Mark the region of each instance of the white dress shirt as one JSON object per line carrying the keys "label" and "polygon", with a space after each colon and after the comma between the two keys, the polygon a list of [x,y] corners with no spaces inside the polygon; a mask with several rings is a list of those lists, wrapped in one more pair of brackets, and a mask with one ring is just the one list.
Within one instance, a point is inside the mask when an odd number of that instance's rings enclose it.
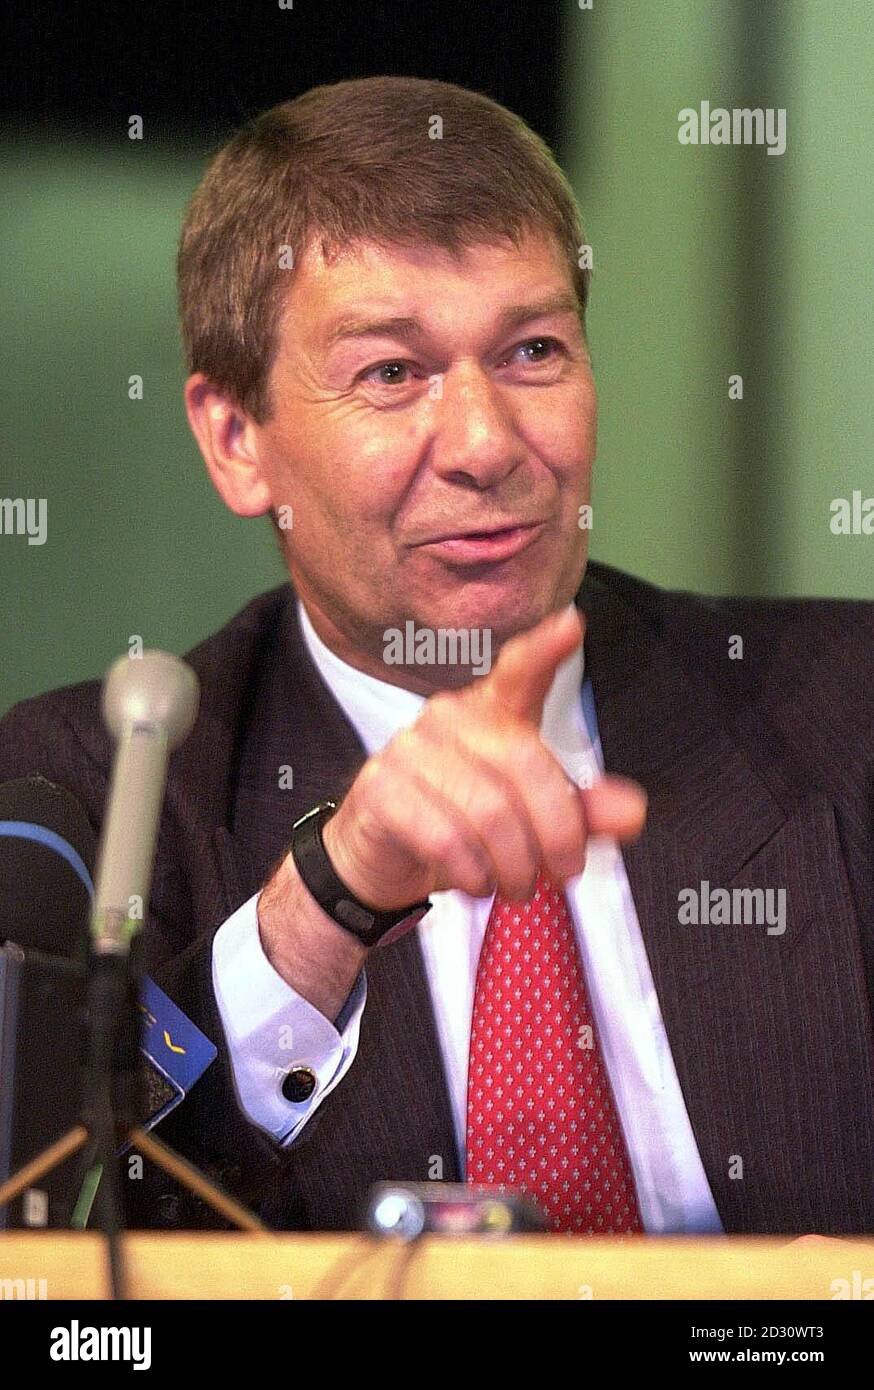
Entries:
{"label": "white dress shirt", "polygon": [[[604,837],[590,841],[584,872],[563,885],[574,922],[603,1060],[608,1072],[633,1171],[644,1229],[649,1233],[703,1233],[723,1230],[699,1155],[676,1074],[619,846]],[[366,970],[361,973],[335,1025],[284,982],[265,956],[258,933],[256,893],[220,927],[213,942],[213,983],[231,1058],[239,1103],[249,1119],[284,1144],[291,1144],[317,1108],[353,1065],[366,997]],[[467,1070],[475,977],[493,898],[474,899],[458,890],[432,893],[432,907],[417,927],[430,989],[462,1169],[465,1155]],[[315,632],[302,603],[298,601],[302,632],[317,669],[371,755],[417,718],[425,698],[357,671],[330,651]],[[559,667],[544,706],[541,736],[572,780],[588,786],[604,772],[590,679],[583,684],[583,652],[581,647]],[[291,1104],[281,1093],[282,1078],[295,1065],[308,1066],[317,1076],[317,1086],[308,1101]]]}

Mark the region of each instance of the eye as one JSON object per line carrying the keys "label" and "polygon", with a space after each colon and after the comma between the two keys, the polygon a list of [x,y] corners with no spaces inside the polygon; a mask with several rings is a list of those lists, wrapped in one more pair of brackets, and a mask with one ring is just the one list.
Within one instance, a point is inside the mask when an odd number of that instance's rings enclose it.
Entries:
{"label": "eye", "polygon": [[511,352],[509,360],[518,353],[532,349],[538,354],[535,358],[527,357],[527,364],[533,366],[545,365],[552,362],[563,351],[562,344],[554,337],[543,336],[530,339],[520,344]]}
{"label": "eye", "polygon": [[[564,346],[558,339],[548,336],[538,336],[518,344],[499,365],[504,367],[520,353],[533,354],[522,358],[523,365],[535,369],[539,367],[555,367],[565,354]],[[413,372],[412,365],[402,360],[390,359],[364,369],[357,378],[361,382],[382,388],[401,387],[410,383]]]}
{"label": "eye", "polygon": [[[407,377],[396,373],[404,374],[409,372],[409,365],[403,361],[389,360],[365,369],[360,375],[359,380],[382,386],[402,385],[407,384]],[[389,373],[392,375],[376,376],[382,373]]]}

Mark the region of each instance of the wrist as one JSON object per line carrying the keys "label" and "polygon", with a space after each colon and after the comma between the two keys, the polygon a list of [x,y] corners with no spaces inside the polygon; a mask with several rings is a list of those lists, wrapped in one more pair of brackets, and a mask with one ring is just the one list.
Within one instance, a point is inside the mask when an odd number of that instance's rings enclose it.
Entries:
{"label": "wrist", "polygon": [[342,807],[322,824],[321,833],[322,842],[335,873],[356,897],[377,911],[381,911],[384,907],[378,888],[363,875],[349,852],[349,837],[342,821]]}
{"label": "wrist", "polygon": [[403,924],[408,930],[431,908],[430,898],[400,906],[379,906],[379,897],[370,895],[367,885],[363,885],[367,897],[362,897],[348,879],[360,883],[360,878],[351,873],[347,879],[342,878],[329,851],[328,844],[349,875],[349,856],[343,853],[344,840],[342,834],[333,839],[329,831],[327,846],[323,837],[324,831],[338,813],[337,803],[329,799],[322,802],[297,820],[292,827],[291,852],[300,877],[317,903],[326,914],[365,945],[371,947]]}
{"label": "wrist", "polygon": [[259,934],[263,950],[273,968],[297,993],[333,1021],[341,1010],[369,954],[366,946],[323,912],[300,877],[293,856],[288,854],[262,890],[257,905]]}

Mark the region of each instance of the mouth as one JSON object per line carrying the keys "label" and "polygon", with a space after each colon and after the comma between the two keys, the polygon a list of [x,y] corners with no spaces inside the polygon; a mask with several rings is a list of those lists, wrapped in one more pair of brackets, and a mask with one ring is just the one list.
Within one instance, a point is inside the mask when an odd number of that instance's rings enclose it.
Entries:
{"label": "mouth", "polygon": [[421,543],[418,547],[447,561],[462,564],[472,564],[509,559],[521,552],[539,538],[545,527],[545,522],[539,521],[451,534]]}

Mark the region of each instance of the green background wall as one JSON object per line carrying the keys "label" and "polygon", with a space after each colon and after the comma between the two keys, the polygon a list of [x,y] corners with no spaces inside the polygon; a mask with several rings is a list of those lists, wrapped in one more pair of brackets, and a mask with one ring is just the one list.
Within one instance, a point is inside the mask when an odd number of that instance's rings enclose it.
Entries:
{"label": "green background wall", "polygon": [[[814,0],[770,0],[767,6],[722,0],[625,0],[584,11],[568,0],[565,53],[566,131],[559,154],[579,195],[596,261],[590,329],[601,398],[601,434],[591,553],[660,583],[708,591],[874,596],[874,536],[835,537],[829,531],[829,503],[835,496],[874,495],[872,251],[874,244],[874,8],[865,0],[844,0],[837,11]],[[184,417],[172,264],[181,213],[203,167],[203,150],[176,156],[121,137],[115,150],[68,139],[48,147],[13,140],[0,148],[4,176],[1,374],[3,434],[0,496],[48,498],[48,543],[39,548],[20,536],[0,536],[0,707],[54,685],[100,675],[136,632],[149,644],[181,652],[221,624],[250,597],[285,577],[268,522],[233,518],[214,495]],[[786,106],[787,152],[774,158],[761,147],[682,147],[677,140],[677,112],[706,98],[714,106]],[[744,401],[728,400],[728,376],[744,375]],[[144,377],[144,400],[128,400],[128,376]]]}
{"label": "green background wall", "polygon": [[[596,260],[590,328],[602,410],[591,554],[665,584],[711,591],[874,597],[874,537],[831,535],[829,503],[835,497],[874,496],[874,271],[874,7],[866,0],[824,6],[816,0],[623,0],[622,5],[594,2],[591,12],[568,5],[565,83],[568,119],[562,159],[581,200]],[[677,113],[706,99],[713,107],[786,107],[788,148],[782,156],[768,156],[764,147],[680,146]],[[728,400],[728,375],[737,371],[744,377],[744,401]]]}
{"label": "green background wall", "polygon": [[[0,496],[48,498],[48,541],[32,547],[20,536],[0,536],[0,590],[4,595],[0,709],[28,693],[101,674],[136,632],[149,645],[182,652],[220,625],[252,595],[283,581],[284,574],[268,521],[244,521],[229,514],[213,490],[186,421],[180,390],[184,377],[175,313],[174,248],[185,203],[197,181],[203,158],[176,159],[124,138],[116,151],[70,142],[55,147],[6,152],[8,198],[0,217],[9,273],[4,275],[0,353],[5,441]],[[144,377],[142,401],[129,400],[127,379],[135,373]]]}

